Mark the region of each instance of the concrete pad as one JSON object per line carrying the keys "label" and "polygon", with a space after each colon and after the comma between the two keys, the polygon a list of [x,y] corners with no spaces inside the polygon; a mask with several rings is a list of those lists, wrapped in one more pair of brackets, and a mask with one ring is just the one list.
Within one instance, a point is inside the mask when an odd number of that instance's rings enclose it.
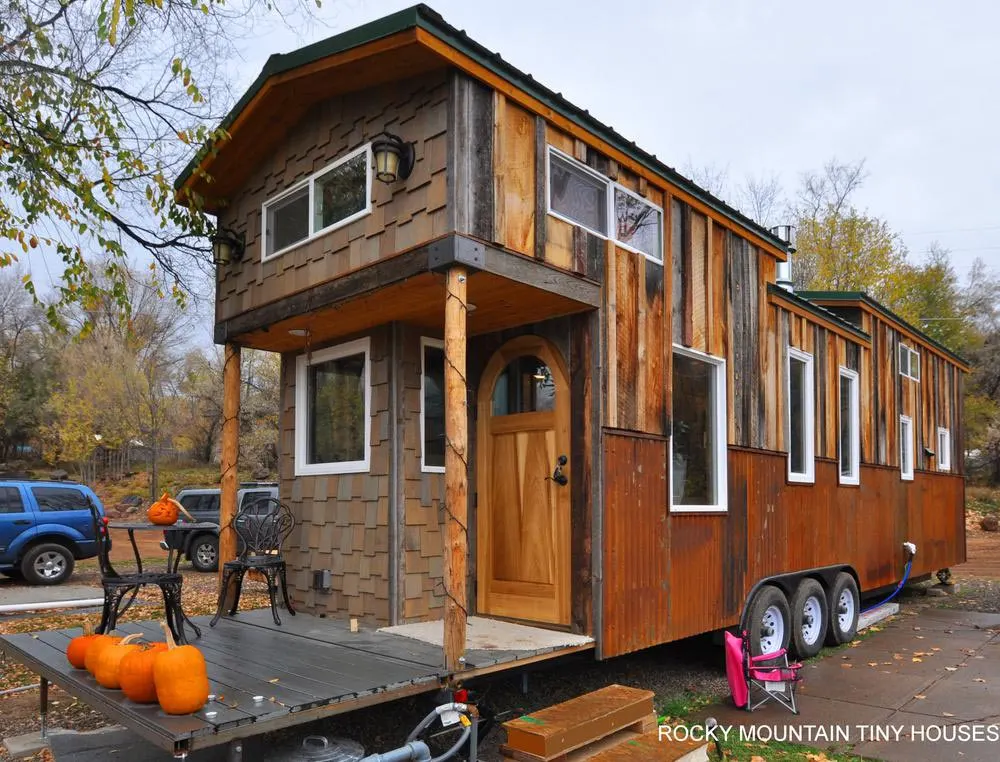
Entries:
{"label": "concrete pad", "polygon": [[988,629],[1000,629],[1000,614],[979,612],[956,609],[934,608],[928,608],[919,613],[923,624],[928,624],[939,621],[953,624],[960,627]]}
{"label": "concrete pad", "polygon": [[863,612],[859,615],[858,622],[857,631],[861,632],[899,613],[899,604],[894,602],[889,602],[869,611]]}
{"label": "concrete pad", "polygon": [[41,603],[56,601],[60,602],[90,599],[103,599],[103,590],[99,587],[76,584],[67,584],[48,586],[31,586],[20,584],[2,584],[0,588],[0,603],[13,605],[18,604]]}
{"label": "concrete pad", "polygon": [[[902,708],[915,694],[919,693],[935,679],[935,674],[914,674],[896,673],[889,679],[881,679],[862,663],[854,667],[852,662],[843,661],[838,664],[830,664],[831,659],[814,665],[808,665],[801,671],[804,679],[799,689],[799,695],[807,695],[893,710]],[[851,668],[844,668],[843,664],[852,664]]]}
{"label": "concrete pad", "polygon": [[[589,637],[480,617],[472,616],[468,618],[467,641],[467,650],[485,650],[518,651],[586,645],[594,641]],[[413,638],[439,647],[443,645],[443,620],[438,620],[381,628],[377,631]]]}
{"label": "concrete pad", "polygon": [[[901,730],[898,740],[893,736],[891,740],[868,741],[854,747],[853,753],[860,756],[892,762],[939,762],[943,760],[962,760],[966,762],[995,762],[997,755],[996,741],[992,741],[988,733],[1000,733],[1000,724],[995,720],[979,723],[956,723],[952,721],[938,721],[905,712],[900,712],[893,715],[887,722],[888,727]],[[961,740],[961,732],[969,733],[978,732],[983,734],[985,740]]]}

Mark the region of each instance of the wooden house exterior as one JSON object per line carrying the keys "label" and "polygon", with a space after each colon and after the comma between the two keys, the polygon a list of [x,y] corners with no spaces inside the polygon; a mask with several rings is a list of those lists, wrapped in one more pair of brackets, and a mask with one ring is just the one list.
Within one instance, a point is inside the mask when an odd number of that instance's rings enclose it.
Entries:
{"label": "wooden house exterior", "polygon": [[[203,205],[246,242],[242,258],[218,267],[215,335],[232,360],[243,346],[282,353],[280,489],[298,519],[287,552],[293,601],[299,610],[392,624],[476,613],[592,635],[603,658],[738,624],[765,583],[793,601],[802,578],[815,578],[828,588],[843,571],[865,592],[896,583],[903,573],[906,540],[918,546],[910,576],[918,577],[965,560],[961,408],[964,362],[862,294],[795,294],[777,285],[777,268],[789,258],[790,246],[455,29],[422,5],[285,55],[274,56],[224,123],[230,138],[191,164],[176,184],[182,197]],[[389,184],[374,178],[372,140],[387,131],[415,147],[412,173]],[[234,505],[235,429],[229,426],[224,454],[224,493]],[[238,362],[227,364],[227,411],[238,409]],[[316,587],[316,570],[330,570],[331,588]]]}

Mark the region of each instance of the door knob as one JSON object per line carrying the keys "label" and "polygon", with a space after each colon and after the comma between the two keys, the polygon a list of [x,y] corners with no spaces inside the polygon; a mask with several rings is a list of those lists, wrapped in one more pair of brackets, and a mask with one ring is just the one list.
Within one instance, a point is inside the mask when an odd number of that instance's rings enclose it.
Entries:
{"label": "door knob", "polygon": [[552,477],[552,480],[561,486],[565,486],[568,482],[568,477],[563,472],[563,467],[567,465],[568,461],[567,455],[562,454],[557,459],[557,465],[554,470]]}

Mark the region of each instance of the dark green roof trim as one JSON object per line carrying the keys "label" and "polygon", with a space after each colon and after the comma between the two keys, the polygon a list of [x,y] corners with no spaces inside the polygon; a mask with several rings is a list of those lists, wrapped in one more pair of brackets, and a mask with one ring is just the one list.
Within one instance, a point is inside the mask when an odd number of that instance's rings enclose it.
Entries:
{"label": "dark green roof trim", "polygon": [[[574,105],[557,93],[537,82],[531,75],[521,71],[446,22],[442,16],[422,3],[289,53],[270,56],[260,74],[219,125],[227,129],[270,77],[364,44],[413,28],[420,28],[433,34],[481,65],[512,83],[559,114],[599,137],[647,169],[665,178],[724,217],[754,233],[783,252],[789,252],[788,243],[681,174],[592,116],[589,112]],[[180,188],[195,170],[204,154],[203,148],[187,166],[175,182],[175,187]]]}
{"label": "dark green roof trim", "polygon": [[802,291],[798,293],[806,299],[811,299],[828,301],[861,302],[867,305],[877,312],[897,323],[902,325],[915,334],[928,344],[937,349],[959,363],[968,367],[970,362],[896,314],[888,308],[862,291],[818,291]]}
{"label": "dark green roof trim", "polygon": [[823,319],[833,323],[844,330],[868,342],[871,338],[869,334],[838,315],[802,297],[800,293],[793,292],[769,282],[767,289],[768,293],[780,296]]}

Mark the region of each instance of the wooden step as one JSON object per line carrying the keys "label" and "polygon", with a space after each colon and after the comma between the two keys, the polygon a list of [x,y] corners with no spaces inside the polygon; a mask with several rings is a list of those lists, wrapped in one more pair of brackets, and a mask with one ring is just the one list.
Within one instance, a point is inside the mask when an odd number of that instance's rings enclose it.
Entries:
{"label": "wooden step", "polygon": [[660,740],[658,727],[654,727],[642,733],[631,729],[624,729],[578,749],[547,758],[511,749],[501,745],[502,758],[518,762],[705,762],[709,761],[708,744],[691,741],[684,742]]}
{"label": "wooden step", "polygon": [[505,749],[512,753],[516,752],[530,756],[508,758],[544,762],[559,759],[567,753],[591,744],[624,729],[630,729],[634,734],[655,728],[656,722],[653,706],[653,692],[615,684],[505,723],[507,734]]}

